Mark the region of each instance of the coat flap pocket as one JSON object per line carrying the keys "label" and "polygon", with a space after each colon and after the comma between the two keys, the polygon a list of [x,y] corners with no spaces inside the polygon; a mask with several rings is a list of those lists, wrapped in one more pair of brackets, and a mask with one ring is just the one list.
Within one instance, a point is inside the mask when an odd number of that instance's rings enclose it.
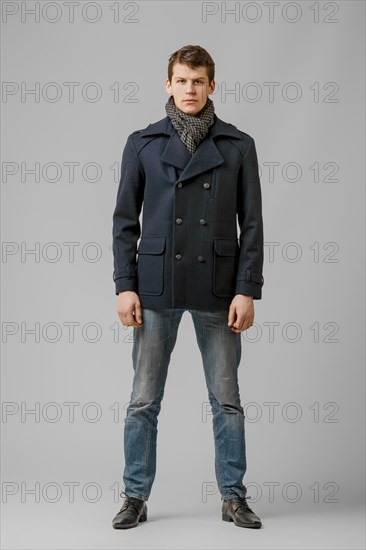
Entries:
{"label": "coat flap pocket", "polygon": [[148,254],[155,255],[162,254],[165,249],[165,245],[166,237],[141,237],[138,249],[138,254]]}
{"label": "coat flap pocket", "polygon": [[221,256],[236,256],[239,250],[239,246],[237,240],[233,239],[229,239],[217,238],[215,239],[214,240],[214,245],[216,253]]}

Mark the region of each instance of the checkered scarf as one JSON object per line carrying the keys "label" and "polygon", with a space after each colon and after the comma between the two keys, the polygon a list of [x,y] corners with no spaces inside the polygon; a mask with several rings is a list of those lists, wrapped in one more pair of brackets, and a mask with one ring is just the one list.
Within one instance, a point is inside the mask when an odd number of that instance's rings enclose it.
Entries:
{"label": "checkered scarf", "polygon": [[193,154],[201,141],[206,135],[210,126],[214,124],[214,105],[212,100],[208,97],[206,104],[196,116],[187,114],[176,107],[173,96],[171,95],[165,106],[165,110],[178,134],[190,153]]}

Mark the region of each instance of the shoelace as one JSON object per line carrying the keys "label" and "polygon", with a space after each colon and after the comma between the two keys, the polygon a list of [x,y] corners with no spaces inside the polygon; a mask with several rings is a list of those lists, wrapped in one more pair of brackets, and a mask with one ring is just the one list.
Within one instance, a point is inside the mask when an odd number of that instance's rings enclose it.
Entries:
{"label": "shoelace", "polygon": [[253,510],[251,509],[246,501],[247,498],[249,499],[252,497],[248,496],[250,497],[242,498],[240,498],[241,505],[240,506],[244,507],[245,511],[253,513]]}
{"label": "shoelace", "polygon": [[251,498],[251,496],[243,497],[238,497],[240,496],[234,498],[239,502],[239,504],[235,510],[235,513],[239,508],[243,507],[246,512],[254,513],[252,509],[249,506],[246,500]]}
{"label": "shoelace", "polygon": [[129,496],[123,491],[121,491],[120,496],[124,496],[125,498],[125,500],[122,507],[120,511],[126,510],[130,505],[138,512],[139,511],[134,501],[136,500],[134,498]]}

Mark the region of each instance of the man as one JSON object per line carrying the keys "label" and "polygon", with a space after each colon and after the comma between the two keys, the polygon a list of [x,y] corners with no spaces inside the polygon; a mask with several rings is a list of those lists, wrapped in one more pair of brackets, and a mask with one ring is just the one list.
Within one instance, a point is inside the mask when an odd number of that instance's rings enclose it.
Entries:
{"label": "man", "polygon": [[[202,359],[212,412],[215,447],[215,472],[222,500],[222,519],[241,527],[260,528],[261,520],[248,506],[245,487],[242,480],[246,470],[244,415],[240,400],[237,375],[241,354],[241,333],[254,325],[254,299],[261,299],[263,256],[263,234],[261,192],[254,138],[216,117],[210,95],[215,90],[214,62],[206,50],[196,45],[188,45],[173,53],[169,60],[166,90],[171,94],[165,106],[167,117],[129,135],[123,153],[121,175],[113,221],[114,278],[118,303],[118,315],[123,325],[135,327],[132,356],[134,372],[132,395],[127,411],[124,432],[125,467],[124,471],[125,501],[111,524],[118,529],[134,527],[147,519],[147,504],[156,471],[157,424],[171,353],[174,347],[181,317],[187,309],[191,314]],[[142,228],[138,220],[143,206]]]}

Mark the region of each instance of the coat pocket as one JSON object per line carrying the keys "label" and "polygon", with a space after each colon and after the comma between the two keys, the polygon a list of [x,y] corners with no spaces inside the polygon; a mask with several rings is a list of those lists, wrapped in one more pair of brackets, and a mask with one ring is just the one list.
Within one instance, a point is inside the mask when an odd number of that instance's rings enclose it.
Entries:
{"label": "coat pocket", "polygon": [[233,297],[235,293],[236,275],[240,248],[236,239],[226,238],[214,238],[214,258],[213,281],[213,291],[216,296],[223,297]]}
{"label": "coat pocket", "polygon": [[138,285],[138,293],[148,295],[161,295],[164,288],[164,262],[166,241],[166,237],[142,237],[138,249],[137,269]]}

